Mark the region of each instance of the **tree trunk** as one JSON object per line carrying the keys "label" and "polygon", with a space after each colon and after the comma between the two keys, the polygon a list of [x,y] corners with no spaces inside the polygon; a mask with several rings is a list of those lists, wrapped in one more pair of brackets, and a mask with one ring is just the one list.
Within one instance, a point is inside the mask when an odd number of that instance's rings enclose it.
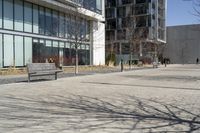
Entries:
{"label": "tree trunk", "polygon": [[79,74],[78,73],[78,49],[76,49],[76,53],[75,64],[75,75]]}

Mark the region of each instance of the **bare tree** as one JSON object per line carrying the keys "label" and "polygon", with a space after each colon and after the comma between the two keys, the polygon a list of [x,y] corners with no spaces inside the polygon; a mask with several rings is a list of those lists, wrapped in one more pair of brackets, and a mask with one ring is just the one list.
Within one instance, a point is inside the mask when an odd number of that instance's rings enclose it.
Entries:
{"label": "bare tree", "polygon": [[74,40],[73,43],[74,46],[73,47],[75,50],[75,74],[78,74],[78,51],[82,42],[83,42],[85,38],[82,35],[82,28],[81,15],[79,11],[79,10],[78,6],[75,11],[74,11],[72,15],[74,16],[71,19],[70,26],[68,26],[69,32],[69,38],[72,40]]}
{"label": "bare tree", "polygon": [[162,65],[164,62],[164,53],[166,49],[167,45],[164,43],[154,43],[154,48],[155,52],[154,50],[155,54],[154,52],[155,56],[159,57],[158,58],[158,61],[161,61]]}
{"label": "bare tree", "polygon": [[[69,38],[68,36],[70,42],[73,42],[73,47],[75,51],[75,74],[78,74],[79,56],[79,49],[81,48],[81,44],[85,43],[92,39],[92,37],[91,39],[89,34],[89,36],[85,35],[85,29],[86,25],[84,25],[84,18],[87,22],[91,23],[87,26],[87,31],[94,35],[95,37],[96,38],[91,41],[95,42],[95,43],[99,41],[100,42],[101,40],[96,37],[95,32],[96,34],[98,33],[100,38],[103,33],[98,32],[101,31],[102,27],[101,21],[105,21],[102,19],[101,20],[100,13],[98,16],[98,10],[93,7],[96,3],[96,1],[92,0],[79,0],[76,2],[78,2],[77,6],[71,12],[71,21],[69,26],[68,24]],[[92,50],[94,50],[98,49],[98,47],[93,45]],[[92,11],[89,11],[90,10]]]}
{"label": "bare tree", "polygon": [[195,13],[194,14],[195,16],[200,17],[200,0],[189,0],[187,1],[192,1],[193,3],[193,8]]}
{"label": "bare tree", "polygon": [[[73,41],[73,47],[75,50],[75,74],[78,74],[79,57],[79,49],[81,48],[81,44],[86,41],[87,41],[87,36],[86,38],[84,28],[87,26],[85,25],[83,20],[85,19],[83,13],[84,15],[87,11],[88,10],[84,7],[82,6],[84,5],[83,0],[81,0],[77,7],[72,12],[71,22],[69,23],[71,23],[68,27],[69,33],[69,37],[70,41]],[[88,2],[86,6],[91,4],[89,3]],[[88,30],[90,30],[89,28]]]}
{"label": "bare tree", "polygon": [[136,52],[139,56],[139,49],[141,48],[139,48],[142,42],[146,42],[145,41],[147,37],[148,32],[148,28],[147,28],[145,23],[141,18],[134,14],[132,16],[132,12],[131,14],[130,12],[127,18],[126,28],[127,36],[128,37],[126,37],[130,45],[130,69],[132,66],[132,61],[133,56],[132,58],[133,53],[135,54]]}
{"label": "bare tree", "polygon": [[109,45],[106,45],[106,54],[107,52],[106,59],[106,64],[109,66],[113,66],[115,62],[115,61],[114,57],[115,59],[114,52],[114,48],[115,34],[112,32],[108,33],[107,32],[106,38],[107,36],[106,43]]}
{"label": "bare tree", "polygon": [[193,6],[193,13],[192,14],[197,17],[200,18],[200,0],[182,0],[185,2],[192,2]]}

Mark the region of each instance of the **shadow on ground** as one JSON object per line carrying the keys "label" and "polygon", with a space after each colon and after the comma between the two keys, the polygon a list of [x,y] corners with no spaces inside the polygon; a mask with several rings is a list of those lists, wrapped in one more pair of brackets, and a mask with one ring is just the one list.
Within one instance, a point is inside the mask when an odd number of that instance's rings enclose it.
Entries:
{"label": "shadow on ground", "polygon": [[170,81],[185,82],[195,82],[200,80],[200,77],[198,76],[192,76],[176,75],[172,76],[174,75],[154,75],[156,76],[148,75],[143,76],[141,75],[126,75],[128,76],[123,76],[127,78],[142,79],[147,80],[162,81]]}
{"label": "shadow on ground", "polygon": [[54,96],[46,98],[34,98],[9,96],[5,96],[0,98],[0,130],[4,132],[9,131],[19,130],[27,129],[29,133],[31,130],[35,132],[47,132],[47,129],[52,132],[58,133],[64,131],[68,130],[74,132],[86,132],[84,133],[92,132],[121,133],[142,132],[146,133],[175,132],[186,132],[184,133],[200,132],[200,114],[196,114],[192,112],[181,107],[161,102],[157,100],[148,99],[144,99],[133,96],[122,96],[114,98],[108,98],[100,99],[92,97],[81,96],[77,95],[71,95],[67,97],[63,96]]}
{"label": "shadow on ground", "polygon": [[130,84],[116,83],[102,82],[81,82],[84,83],[88,84],[101,85],[116,86],[121,86],[134,87],[138,87],[151,88],[164,89],[162,88],[166,89],[179,90],[189,90],[200,91],[200,90],[199,88],[195,88],[183,87],[185,88],[181,87],[175,87],[156,85],[152,85],[138,84]]}

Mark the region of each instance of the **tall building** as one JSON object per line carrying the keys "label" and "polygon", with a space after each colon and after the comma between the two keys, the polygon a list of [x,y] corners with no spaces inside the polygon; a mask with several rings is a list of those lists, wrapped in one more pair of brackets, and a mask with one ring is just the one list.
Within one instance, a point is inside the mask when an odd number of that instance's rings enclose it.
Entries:
{"label": "tall building", "polygon": [[27,63],[32,63],[55,62],[59,66],[69,66],[75,64],[75,45],[78,38],[78,43],[79,65],[97,65],[105,63],[105,28],[104,23],[105,19],[104,14],[104,0],[35,0],[0,0],[0,68],[13,66],[20,67],[26,66]]}
{"label": "tall building", "polygon": [[[106,0],[105,5],[106,9],[106,58],[110,57],[109,54],[114,54],[118,64],[122,58],[126,62],[131,59],[135,60],[143,59],[148,61],[149,60],[153,60],[157,52],[157,46],[163,43],[166,43],[166,24],[165,20],[166,16],[166,0]],[[131,58],[130,57],[131,54]]]}

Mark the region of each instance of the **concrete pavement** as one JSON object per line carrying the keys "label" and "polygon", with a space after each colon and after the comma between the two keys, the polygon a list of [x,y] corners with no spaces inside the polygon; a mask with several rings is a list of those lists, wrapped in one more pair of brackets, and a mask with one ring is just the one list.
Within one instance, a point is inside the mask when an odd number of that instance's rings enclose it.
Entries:
{"label": "concrete pavement", "polygon": [[171,65],[166,68],[152,69],[125,72],[121,73],[98,74],[94,75],[67,78],[63,78],[56,81],[51,81],[27,83],[18,83],[14,84],[0,85],[0,131],[4,133],[26,133],[30,132],[37,133],[119,133],[139,133],[162,132],[175,132],[200,133],[200,65]]}
{"label": "concrete pavement", "polygon": [[[120,72],[120,67],[109,67],[105,68],[107,67],[102,68],[100,67],[96,67],[95,70],[84,70],[86,71],[81,70],[78,75],[75,75],[74,72],[68,72],[64,71],[63,73],[58,73],[58,78],[64,78],[78,76],[92,75],[97,74],[112,73],[116,72]],[[28,82],[28,75],[26,74],[21,74],[19,75],[0,75],[0,85],[3,84],[17,83],[24,82]],[[51,80],[55,78],[54,74],[53,76],[42,76],[32,77],[31,79],[34,81],[44,81]],[[146,66],[140,67],[134,67],[130,70],[126,65],[125,70],[126,71],[134,71],[144,69],[152,69],[152,66],[150,65]]]}

